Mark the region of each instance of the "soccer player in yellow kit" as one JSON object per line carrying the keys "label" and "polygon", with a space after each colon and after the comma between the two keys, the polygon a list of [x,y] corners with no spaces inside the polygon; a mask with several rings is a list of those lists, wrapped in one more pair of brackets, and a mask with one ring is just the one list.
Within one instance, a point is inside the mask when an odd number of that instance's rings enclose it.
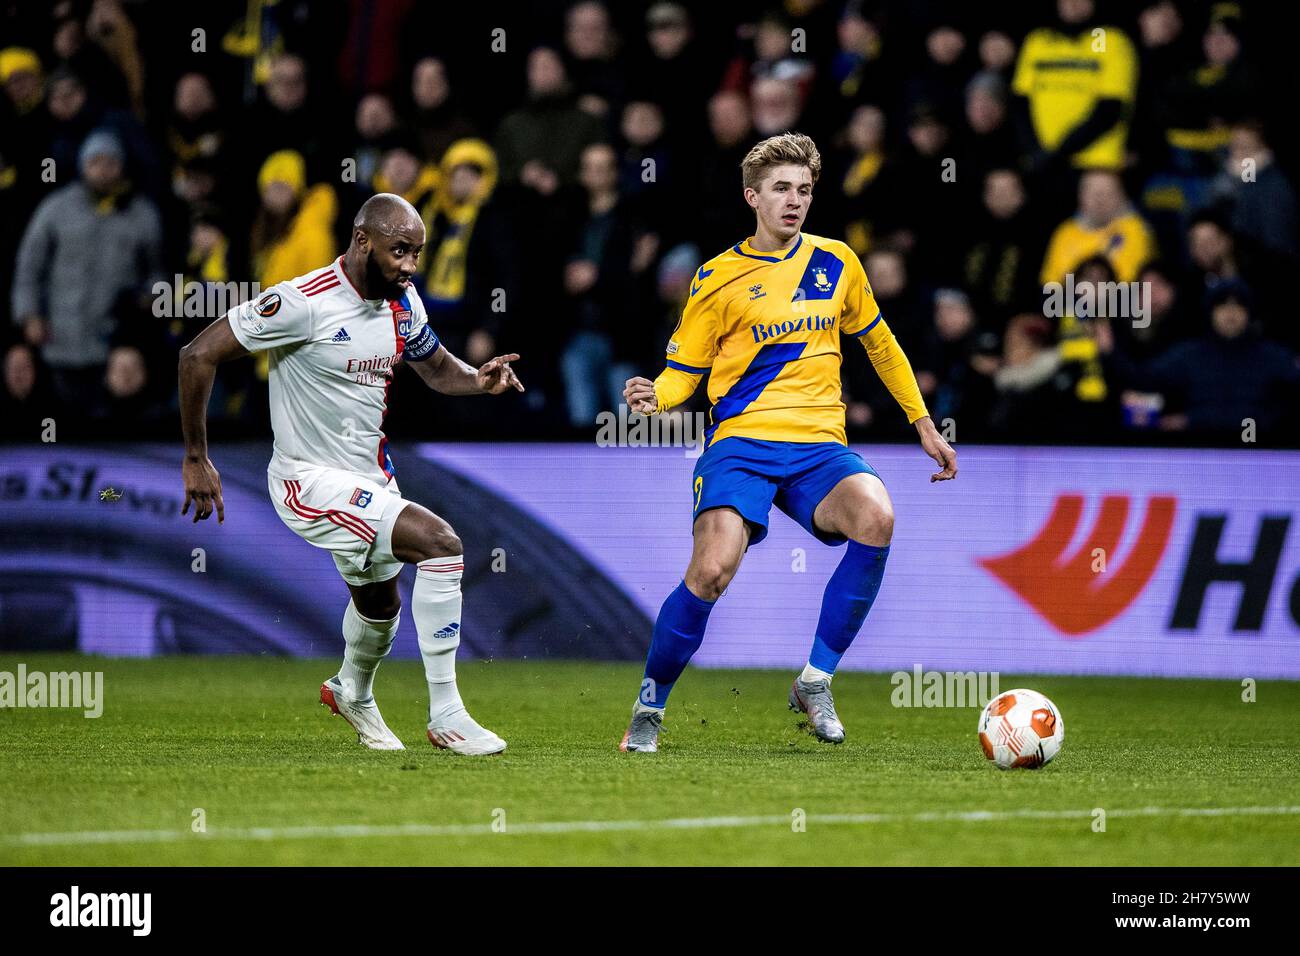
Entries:
{"label": "soccer player in yellow kit", "polygon": [[808,663],[791,687],[789,707],[807,714],[813,733],[823,741],[838,743],[845,738],[829,687],[835,668],[862,625],[879,588],[893,529],[893,508],[880,477],[846,443],[840,371],[840,333],[860,341],[877,372],[917,429],[923,449],[941,468],[932,482],[956,477],[956,455],[930,419],[908,361],[879,311],[861,263],[846,243],[800,233],[822,164],[814,142],[803,134],[785,133],[756,144],[742,163],[744,197],[757,216],[756,234],[702,265],[695,276],[682,317],[667,346],[667,369],[654,381],[632,377],[623,394],[634,413],[657,414],[686,401],[709,371],[710,423],[693,478],[694,546],[683,582],[668,596],[657,618],[642,685],[621,750],[655,753],[668,694],[702,640],[709,613],[736,573],[746,549],[766,537],[768,516],[773,503],[826,545],[848,544],[847,553],[828,582]]}

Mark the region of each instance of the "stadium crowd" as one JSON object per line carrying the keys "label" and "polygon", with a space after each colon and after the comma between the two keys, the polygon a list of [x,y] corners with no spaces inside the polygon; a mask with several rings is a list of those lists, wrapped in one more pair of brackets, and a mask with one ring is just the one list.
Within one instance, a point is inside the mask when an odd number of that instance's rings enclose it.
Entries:
{"label": "stadium crowd", "polygon": [[[824,163],[806,231],[845,239],[863,260],[878,302],[910,358],[935,421],[953,420],[957,441],[1232,443],[1296,444],[1300,330],[1284,308],[1298,250],[1288,63],[1268,56],[1267,5],[1156,0],[1003,0],[995,5],[935,0],[789,0],[779,5],[578,0],[477,6],[403,0],[218,0],[195,9],[149,0],[63,0],[0,7],[0,305],[5,332],[0,432],[35,441],[46,417],[97,436],[176,436],[176,350],[224,310],[208,292],[236,282],[267,286],[315,269],[346,249],[354,212],[370,194],[395,191],[419,208],[429,231],[417,285],[440,337],[472,364],[512,350],[529,391],[502,404],[431,397],[410,371],[399,369],[387,429],[399,437],[565,438],[592,431],[599,411],[617,408],[625,377],[655,374],[698,265],[752,233],[753,219],[741,196],[739,161],[759,138],[793,128],[816,138]],[[209,410],[217,432],[269,435],[264,362],[224,366]],[[856,350],[845,361],[845,397],[851,440],[887,440],[908,434],[905,420]],[[1065,298],[1044,295],[1047,283],[1064,283]]]}

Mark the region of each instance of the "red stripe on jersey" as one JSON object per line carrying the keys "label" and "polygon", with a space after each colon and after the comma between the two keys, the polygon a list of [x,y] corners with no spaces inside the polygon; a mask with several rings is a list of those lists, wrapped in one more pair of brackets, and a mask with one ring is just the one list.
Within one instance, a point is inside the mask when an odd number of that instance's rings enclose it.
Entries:
{"label": "red stripe on jersey", "polygon": [[[383,423],[386,418],[387,410],[388,391],[392,372],[384,385],[383,407],[381,413],[380,432],[381,436],[377,450],[377,462],[380,468],[391,481],[393,473],[389,466],[387,452],[387,439],[382,432]],[[413,311],[405,308],[399,300],[388,300],[388,304],[392,318],[395,341],[395,351],[394,368],[401,359],[404,348],[404,338],[400,332],[399,327],[398,313],[404,311],[409,312],[413,319]]]}
{"label": "red stripe on jersey", "polygon": [[444,566],[417,565],[419,571],[428,571],[442,573],[463,570],[465,565],[459,563],[458,565]]}
{"label": "red stripe on jersey", "polygon": [[325,517],[332,522],[353,532],[369,541],[373,541],[376,533],[372,527],[358,517],[345,512],[334,510],[323,510],[312,508],[301,502],[299,497],[300,485],[295,480],[288,492],[293,500],[285,502],[300,516],[315,520],[321,517]]}
{"label": "red stripe on jersey", "polygon": [[286,491],[285,504],[295,514],[307,520],[314,521],[324,517],[332,523],[349,531],[368,543],[373,543],[376,533],[374,529],[357,517],[337,510],[323,510],[312,508],[301,502],[298,496],[299,486],[297,481],[285,482]]}
{"label": "red stripe on jersey", "polygon": [[340,272],[359,297],[363,299],[365,298],[348,275],[345,268],[343,266],[343,256],[340,256],[336,262],[339,267],[338,271]]}
{"label": "red stripe on jersey", "polygon": [[332,267],[328,267],[319,274],[308,280],[301,285],[297,287],[300,291],[307,291],[311,288],[322,283],[325,280],[331,278],[338,279]]}
{"label": "red stripe on jersey", "polygon": [[306,297],[311,297],[334,288],[339,287],[340,283],[336,278],[333,281],[324,283],[313,288],[312,290],[305,293]]}

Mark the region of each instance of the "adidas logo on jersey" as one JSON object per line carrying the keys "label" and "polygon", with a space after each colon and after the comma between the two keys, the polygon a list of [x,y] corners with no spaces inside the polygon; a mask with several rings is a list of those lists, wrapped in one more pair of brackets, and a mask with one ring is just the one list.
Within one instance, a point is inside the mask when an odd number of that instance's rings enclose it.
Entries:
{"label": "adidas logo on jersey", "polygon": [[345,328],[341,327],[336,334],[332,337],[331,341],[336,343],[349,342],[351,341],[350,335],[346,332]]}

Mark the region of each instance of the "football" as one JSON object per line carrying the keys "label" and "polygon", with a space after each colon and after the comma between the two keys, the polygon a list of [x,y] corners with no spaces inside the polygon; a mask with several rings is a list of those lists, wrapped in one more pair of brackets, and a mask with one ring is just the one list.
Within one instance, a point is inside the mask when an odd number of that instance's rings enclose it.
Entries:
{"label": "football", "polygon": [[1059,752],[1064,736],[1063,716],[1053,702],[1038,692],[1022,688],[1004,692],[990,700],[980,715],[978,727],[978,738],[986,758],[1002,769],[1022,768],[1037,769],[1049,763]]}

